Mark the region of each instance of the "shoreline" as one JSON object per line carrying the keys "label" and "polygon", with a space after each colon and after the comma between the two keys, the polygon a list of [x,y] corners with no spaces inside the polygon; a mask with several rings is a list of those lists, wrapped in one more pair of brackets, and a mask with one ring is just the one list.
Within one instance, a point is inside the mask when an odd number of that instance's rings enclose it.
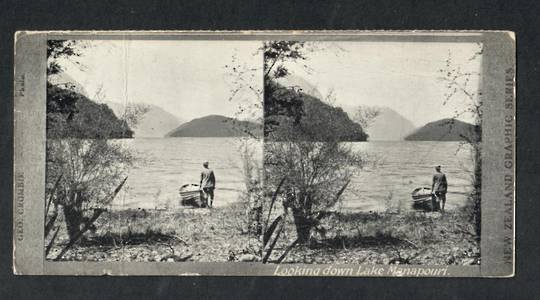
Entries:
{"label": "shoreline", "polygon": [[[231,255],[237,256],[261,250],[255,248],[258,242],[240,229],[246,226],[242,223],[244,211],[240,206],[235,209],[228,208],[168,210],[140,209],[128,209],[105,212],[96,222],[97,230],[88,234],[86,239],[68,251],[62,261],[164,261],[170,262],[187,261],[210,262],[231,261]],[[67,236],[62,235],[46,259],[52,259],[67,242]]]}
{"label": "shoreline", "polygon": [[[186,261],[205,262],[261,262],[261,241],[247,232],[246,208],[239,202],[224,207],[212,208],[189,208],[162,210],[126,209],[105,212],[96,223],[97,230],[88,234],[87,238],[69,251],[62,260],[73,261],[155,261],[178,262]],[[442,215],[438,212],[334,212],[324,219],[319,229],[312,230],[312,239],[310,245],[298,245],[292,249],[282,263],[331,264],[374,264],[467,265],[480,264],[480,246],[471,229],[464,220],[464,214],[459,210],[451,210]],[[292,242],[296,236],[293,219],[289,214],[282,236],[269,259],[269,263],[274,262]],[[66,241],[67,236],[62,236],[49,254],[48,259],[52,259]]]}
{"label": "shoreline", "polygon": [[[309,245],[297,246],[293,248],[282,263],[287,264],[295,263],[318,264],[385,264],[442,265],[471,265],[480,264],[480,244],[474,233],[473,229],[463,222],[465,215],[458,209],[441,214],[437,212],[426,212],[416,211],[401,213],[390,212],[354,213],[335,213],[324,219],[321,225],[321,230],[314,230],[312,240]],[[278,242],[276,248],[284,249],[293,242],[296,236],[292,218],[289,218],[283,236],[287,237]],[[283,250],[279,250],[272,254],[270,261],[275,260]]]}

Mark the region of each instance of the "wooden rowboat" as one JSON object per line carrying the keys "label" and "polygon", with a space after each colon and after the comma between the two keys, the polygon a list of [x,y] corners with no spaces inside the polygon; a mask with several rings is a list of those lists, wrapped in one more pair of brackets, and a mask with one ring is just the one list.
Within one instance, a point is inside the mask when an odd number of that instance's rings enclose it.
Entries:
{"label": "wooden rowboat", "polygon": [[420,201],[424,201],[427,199],[431,200],[432,195],[431,192],[431,188],[427,187],[420,187],[413,190],[412,195],[413,201],[417,202]]}
{"label": "wooden rowboat", "polygon": [[184,184],[184,185],[180,187],[179,192],[181,200],[181,205],[186,206],[190,206],[201,207],[203,206],[203,202],[201,198],[201,193],[198,184]]}
{"label": "wooden rowboat", "polygon": [[421,187],[414,189],[412,193],[413,204],[413,208],[418,209],[424,209],[433,211],[434,210],[432,198],[433,196],[431,192],[431,188],[427,187]]}

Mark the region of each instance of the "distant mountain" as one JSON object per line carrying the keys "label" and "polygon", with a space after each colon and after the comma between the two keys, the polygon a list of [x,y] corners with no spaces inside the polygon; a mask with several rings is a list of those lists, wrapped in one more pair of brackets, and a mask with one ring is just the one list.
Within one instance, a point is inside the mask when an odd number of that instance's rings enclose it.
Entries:
{"label": "distant mountain", "polygon": [[[374,141],[397,141],[404,140],[406,136],[413,132],[415,128],[413,123],[394,110],[388,107],[376,107],[379,111],[379,115],[375,117],[371,124],[366,130],[369,136],[367,140]],[[343,108],[353,120],[356,112],[361,106],[344,106]]]}
{"label": "distant mountain", "polygon": [[474,141],[481,138],[481,134],[480,127],[454,119],[443,119],[437,121],[431,122],[418,129],[406,137],[405,140],[412,141],[462,141],[467,140]]}
{"label": "distant mountain", "polygon": [[62,88],[71,90],[76,92],[88,98],[90,98],[87,91],[86,90],[82,85],[65,72],[61,72],[59,73],[47,76],[47,81],[53,85]]}
{"label": "distant mountain", "polygon": [[219,115],[210,115],[204,117],[195,119],[183,124],[166,134],[166,137],[227,137],[252,136],[261,136],[262,132],[262,125],[248,121],[241,121],[231,118]]}
{"label": "distant mountain", "polygon": [[293,74],[288,75],[288,76],[276,79],[276,82],[281,85],[289,88],[293,88],[296,90],[308,95],[322,100],[323,96],[316,87],[301,77]]}
{"label": "distant mountain", "polygon": [[87,139],[110,138],[132,138],[133,132],[124,120],[120,120],[106,104],[100,104],[93,101],[76,91],[69,89],[60,87],[47,83],[47,105],[46,128],[47,138],[76,138]]}
{"label": "distant mountain", "polygon": [[[150,104],[141,104],[148,107],[149,110],[145,113],[136,125],[132,128],[134,131],[134,137],[163,137],[168,133],[184,122],[179,118],[158,106]],[[114,102],[105,102],[115,113],[119,117],[125,114],[126,106],[122,104]]]}
{"label": "distant mountain", "polygon": [[[387,107],[380,107],[380,113],[374,120],[370,127],[365,129],[365,130],[369,136],[368,140],[377,141],[395,141],[402,140],[416,128],[413,123],[395,111]],[[292,74],[285,77],[277,79],[277,83],[283,86],[296,89],[300,92],[321,100],[323,99],[323,97],[316,87],[301,77]],[[350,119],[354,121],[355,112],[358,106],[343,106],[342,108],[348,115]]]}

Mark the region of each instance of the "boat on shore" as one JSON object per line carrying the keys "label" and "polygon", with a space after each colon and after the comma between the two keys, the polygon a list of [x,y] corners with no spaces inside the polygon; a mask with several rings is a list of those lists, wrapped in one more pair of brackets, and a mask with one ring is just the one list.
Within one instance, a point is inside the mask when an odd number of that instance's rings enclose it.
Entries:
{"label": "boat on shore", "polygon": [[180,187],[179,192],[180,198],[180,204],[183,206],[202,207],[206,206],[203,200],[202,193],[198,184],[185,184]]}
{"label": "boat on shore", "polygon": [[419,187],[415,189],[414,189],[411,195],[413,201],[412,205],[414,209],[417,209],[433,211],[437,210],[438,208],[433,200],[434,195],[433,197],[430,187]]}

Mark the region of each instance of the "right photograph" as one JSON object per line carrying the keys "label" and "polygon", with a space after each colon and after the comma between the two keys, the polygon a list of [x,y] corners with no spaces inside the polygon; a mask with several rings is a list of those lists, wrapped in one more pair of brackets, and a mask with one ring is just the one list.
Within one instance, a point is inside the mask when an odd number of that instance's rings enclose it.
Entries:
{"label": "right photograph", "polygon": [[279,264],[400,264],[423,265],[481,265],[481,188],[482,68],[483,44],[458,42],[412,42],[368,41],[335,42],[285,41],[264,41],[264,193],[262,225],[263,237],[263,262]]}

